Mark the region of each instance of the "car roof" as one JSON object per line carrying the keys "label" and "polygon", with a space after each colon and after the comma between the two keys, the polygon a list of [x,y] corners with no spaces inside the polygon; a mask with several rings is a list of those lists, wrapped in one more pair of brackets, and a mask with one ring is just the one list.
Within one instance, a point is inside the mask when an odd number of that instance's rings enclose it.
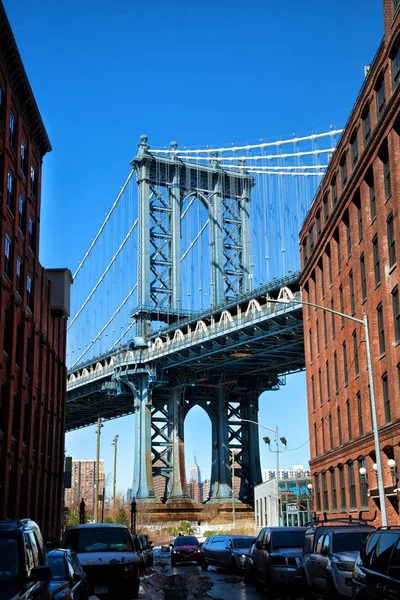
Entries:
{"label": "car roof", "polygon": [[58,549],[54,549],[47,551],[47,556],[55,556],[59,555],[61,556],[65,556],[65,554],[73,552],[71,549],[67,549],[57,548]]}
{"label": "car roof", "polygon": [[80,529],[102,528],[120,528],[127,529],[129,528],[125,525],[114,523],[110,523],[106,522],[108,523],[91,523],[69,526],[66,531]]}
{"label": "car roof", "polygon": [[346,524],[337,525],[327,523],[318,526],[314,526],[307,528],[306,533],[315,533],[320,529],[327,530],[331,530],[340,532],[355,531],[374,531],[375,529],[374,525],[362,524],[351,525],[353,524],[345,525]]}
{"label": "car roof", "polygon": [[296,526],[288,527],[284,526],[280,527],[278,526],[275,526],[271,527],[266,527],[261,530],[270,530],[271,532],[280,531],[305,531],[307,527]]}

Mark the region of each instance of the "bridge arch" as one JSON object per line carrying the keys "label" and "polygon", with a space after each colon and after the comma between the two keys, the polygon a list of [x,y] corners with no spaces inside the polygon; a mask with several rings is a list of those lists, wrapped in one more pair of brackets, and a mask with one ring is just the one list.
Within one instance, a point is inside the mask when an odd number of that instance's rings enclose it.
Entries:
{"label": "bridge arch", "polygon": [[[187,479],[187,486],[189,494],[197,502],[203,503],[208,501],[211,491],[212,460],[213,450],[213,439],[215,439],[215,429],[216,425],[214,416],[207,401],[198,401],[190,404],[185,412],[184,427],[185,451],[185,460]],[[196,475],[196,466],[198,466],[200,473],[200,486],[195,486],[191,479],[191,475]]]}

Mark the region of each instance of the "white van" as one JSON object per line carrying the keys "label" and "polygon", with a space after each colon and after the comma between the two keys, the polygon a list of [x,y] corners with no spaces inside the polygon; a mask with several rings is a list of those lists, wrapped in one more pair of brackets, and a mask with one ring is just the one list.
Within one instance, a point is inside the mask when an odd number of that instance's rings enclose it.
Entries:
{"label": "white van", "polygon": [[71,548],[77,554],[88,579],[90,593],[102,598],[134,599],[138,598],[139,588],[139,561],[138,556],[134,549],[130,532],[127,526],[111,523],[96,523],[73,526],[69,527],[64,535],[64,548]]}

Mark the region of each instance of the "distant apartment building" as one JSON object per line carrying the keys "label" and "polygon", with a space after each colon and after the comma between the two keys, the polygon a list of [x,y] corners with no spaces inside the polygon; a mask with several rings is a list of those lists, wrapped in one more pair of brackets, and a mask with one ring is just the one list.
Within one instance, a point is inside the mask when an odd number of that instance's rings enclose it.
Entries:
{"label": "distant apartment building", "polygon": [[[301,464],[297,464],[290,469],[279,469],[279,480],[288,480],[309,478],[311,475],[311,471],[303,467],[305,466]],[[276,468],[268,469],[263,469],[263,482],[276,478]]]}
{"label": "distant apartment building", "polygon": [[[0,232],[0,520],[29,517],[37,521],[46,537],[58,536],[61,525],[65,424],[66,366],[66,320],[69,315],[69,298],[71,274],[67,269],[44,269],[39,261],[42,167],[43,157],[52,149],[4,8],[0,0],[0,201],[1,207]],[[61,224],[56,222],[51,225],[55,233]]]}
{"label": "distant apartment building", "polygon": [[[95,494],[96,468],[96,460],[77,460],[72,462],[72,469],[71,488],[65,490],[65,505],[72,509],[78,508],[83,497],[87,510],[94,510]],[[104,465],[104,460],[99,461],[99,477],[100,481],[99,488],[99,494],[101,494],[105,486]]]}

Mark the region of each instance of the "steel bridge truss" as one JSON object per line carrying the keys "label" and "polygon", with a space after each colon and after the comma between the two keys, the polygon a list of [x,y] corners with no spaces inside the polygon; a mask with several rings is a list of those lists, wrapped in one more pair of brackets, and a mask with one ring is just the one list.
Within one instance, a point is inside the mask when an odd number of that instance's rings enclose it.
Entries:
{"label": "steel bridge truss", "polygon": [[142,135],[137,156],[131,161],[136,173],[139,192],[138,306],[133,315],[137,324],[137,334],[147,337],[151,320],[169,320],[182,314],[181,243],[183,209],[185,201],[192,198],[200,200],[207,211],[210,242],[210,282],[211,304],[216,305],[250,290],[251,282],[249,202],[254,179],[241,166],[237,172],[225,172],[211,156],[209,166],[181,161],[176,154],[177,143],[171,142],[171,155],[166,157],[151,154],[146,137]]}

